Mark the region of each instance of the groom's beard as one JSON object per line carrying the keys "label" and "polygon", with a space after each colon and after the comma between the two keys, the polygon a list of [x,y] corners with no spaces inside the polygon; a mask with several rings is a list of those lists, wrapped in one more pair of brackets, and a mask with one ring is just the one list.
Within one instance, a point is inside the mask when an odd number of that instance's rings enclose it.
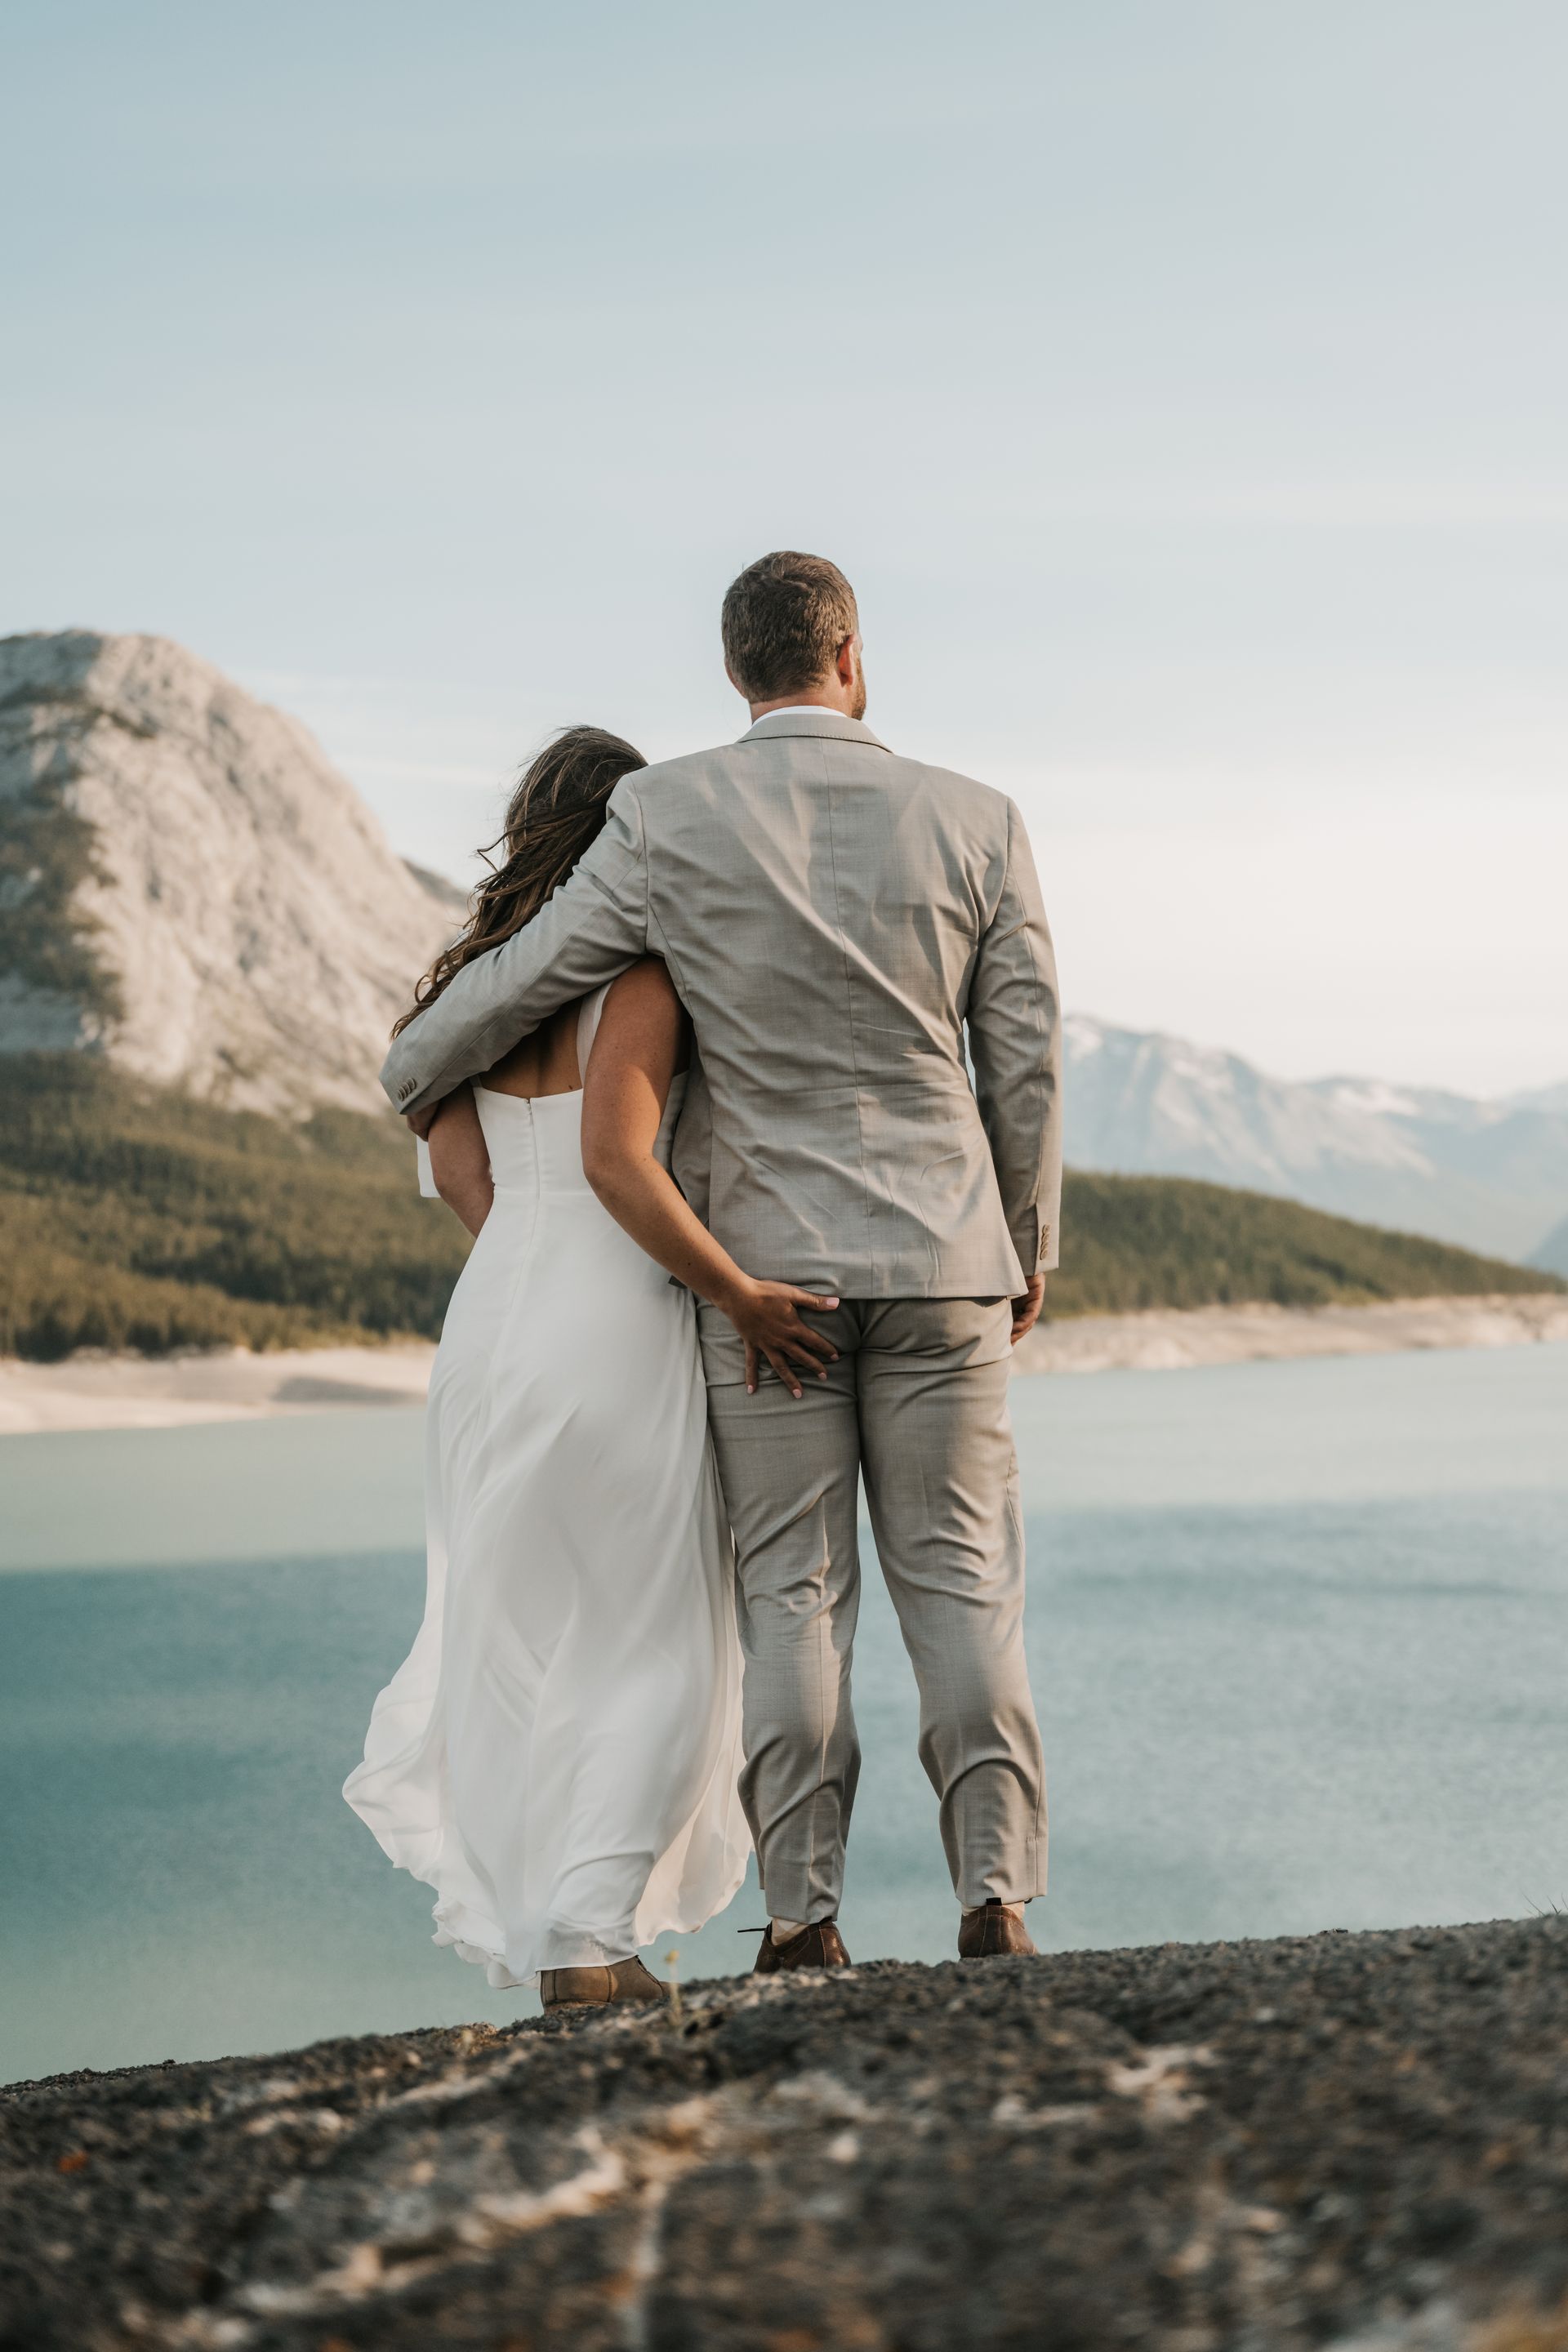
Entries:
{"label": "groom's beard", "polygon": [[858,683],[856,696],[849,714],[856,722],[863,720],[867,707],[868,696],[863,663],[858,667]]}

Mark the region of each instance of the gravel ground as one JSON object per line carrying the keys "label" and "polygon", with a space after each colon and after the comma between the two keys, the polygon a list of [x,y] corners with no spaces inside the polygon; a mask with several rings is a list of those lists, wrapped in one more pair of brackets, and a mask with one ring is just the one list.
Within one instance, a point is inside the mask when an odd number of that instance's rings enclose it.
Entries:
{"label": "gravel ground", "polygon": [[247,2352],[520,2352],[562,2345],[579,2352],[898,2352],[1334,2347],[1337,2352],[1568,2352],[1568,1919],[1464,1928],[1132,1950],[928,1968],[883,1963],[831,1977],[694,1986],[677,2017],[604,2016],[340,2041],[287,2055],[60,2077],[0,2093],[0,2343],[10,2352],[233,2347]]}

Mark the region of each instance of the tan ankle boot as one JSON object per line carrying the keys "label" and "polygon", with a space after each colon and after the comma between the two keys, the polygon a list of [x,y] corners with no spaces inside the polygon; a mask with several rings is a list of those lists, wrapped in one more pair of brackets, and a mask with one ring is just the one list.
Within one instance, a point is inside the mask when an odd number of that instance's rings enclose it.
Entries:
{"label": "tan ankle boot", "polygon": [[795,1937],[784,1943],[775,1942],[770,1929],[764,1930],[752,1972],[763,1975],[801,1969],[833,1969],[851,1966],[835,1919],[805,1926]]}
{"label": "tan ankle boot", "polygon": [[1005,1906],[992,1897],[984,1906],[963,1914],[957,1946],[961,1960],[1006,1956],[1037,1956],[1037,1948],[1025,1927],[1021,1906]]}
{"label": "tan ankle boot", "polygon": [[541,2000],[544,2009],[667,2003],[669,1999],[668,1988],[653,1976],[636,1956],[611,1965],[542,1970],[540,1979]]}

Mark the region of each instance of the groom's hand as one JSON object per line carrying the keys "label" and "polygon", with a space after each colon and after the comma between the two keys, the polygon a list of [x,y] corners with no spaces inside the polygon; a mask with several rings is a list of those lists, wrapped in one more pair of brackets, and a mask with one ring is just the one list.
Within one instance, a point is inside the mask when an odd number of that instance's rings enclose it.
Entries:
{"label": "groom's hand", "polygon": [[404,1114],[406,1123],[416,1137],[421,1139],[426,1139],[437,1114],[443,1106],[442,1102],[437,1102],[415,1111]]}
{"label": "groom's hand", "polygon": [[1015,1346],[1034,1328],[1042,1308],[1045,1286],[1045,1276],[1037,1276],[1029,1280],[1025,1293],[1012,1301],[1013,1319],[1011,1332],[1011,1344]]}
{"label": "groom's hand", "polygon": [[826,1379],[825,1364],[837,1360],[838,1352],[828,1338],[801,1320],[801,1307],[827,1311],[838,1307],[838,1297],[814,1294],[786,1284],[745,1278],[733,1294],[719,1301],[744,1342],[746,1393],[756,1393],[760,1358],[764,1358],[795,1399],[803,1397],[802,1374]]}

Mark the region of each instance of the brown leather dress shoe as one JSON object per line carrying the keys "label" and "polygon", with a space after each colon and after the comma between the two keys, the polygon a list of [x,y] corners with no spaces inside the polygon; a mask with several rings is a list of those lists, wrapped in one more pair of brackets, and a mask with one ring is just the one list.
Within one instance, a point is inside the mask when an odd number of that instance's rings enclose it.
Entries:
{"label": "brown leather dress shoe", "polygon": [[852,1965],[834,1919],[807,1925],[800,1933],[781,1945],[773,1940],[771,1928],[764,1930],[752,1973],[764,1974],[800,1969],[833,1969]]}
{"label": "brown leather dress shoe", "polygon": [[591,2007],[630,2004],[661,2004],[669,2001],[669,1989],[651,1974],[636,1956],[612,1965],[569,1968],[541,1971],[540,1982],[541,2002],[546,2011],[566,2007]]}
{"label": "brown leather dress shoe", "polygon": [[982,1908],[965,1913],[961,1921],[957,1952],[962,1960],[1009,1955],[1037,1956],[1037,1948],[1028,1935],[1021,1916],[994,1897]]}

